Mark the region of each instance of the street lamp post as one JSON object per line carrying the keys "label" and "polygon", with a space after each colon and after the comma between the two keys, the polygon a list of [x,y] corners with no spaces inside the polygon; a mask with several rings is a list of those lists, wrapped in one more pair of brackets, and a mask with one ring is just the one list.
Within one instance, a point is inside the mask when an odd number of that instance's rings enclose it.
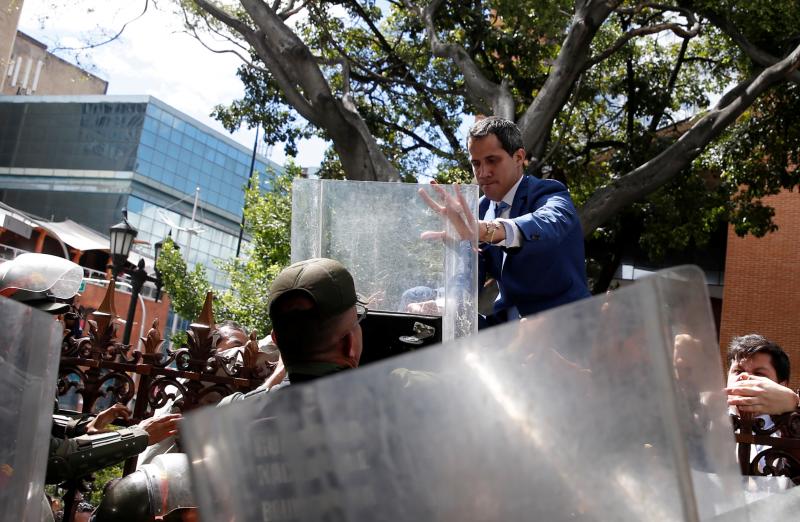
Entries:
{"label": "street lamp post", "polygon": [[[136,229],[128,223],[126,209],[122,209],[123,221],[111,227],[110,232],[110,248],[113,259],[113,267],[112,272],[114,279],[123,271],[134,240],[138,233]],[[160,273],[157,268],[154,277],[147,274],[143,257],[141,258],[135,270],[129,272],[131,280],[131,298],[122,340],[122,345],[130,345],[130,337],[135,314],[136,304],[139,294],[145,282],[150,281],[155,283],[157,291],[156,296],[156,302],[159,298],[162,284]],[[156,265],[164,242],[160,241],[155,244],[155,261]]]}

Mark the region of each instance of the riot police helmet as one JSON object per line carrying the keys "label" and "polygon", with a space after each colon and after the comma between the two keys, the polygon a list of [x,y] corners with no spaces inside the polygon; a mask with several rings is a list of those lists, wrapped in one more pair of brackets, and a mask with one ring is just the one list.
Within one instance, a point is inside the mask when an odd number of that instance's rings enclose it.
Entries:
{"label": "riot police helmet", "polygon": [[18,256],[13,260],[4,262],[0,267],[0,295],[21,302],[45,312],[58,315],[69,310],[69,301],[78,293],[83,277],[83,269],[75,263],[66,259],[46,254],[36,253],[26,253]]}

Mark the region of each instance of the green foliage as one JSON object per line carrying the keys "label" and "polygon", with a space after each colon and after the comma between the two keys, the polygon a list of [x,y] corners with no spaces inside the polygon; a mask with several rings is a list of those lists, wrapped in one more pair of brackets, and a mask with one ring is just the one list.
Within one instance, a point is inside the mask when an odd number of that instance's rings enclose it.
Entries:
{"label": "green foliage", "polygon": [[206,293],[211,289],[203,265],[196,264],[193,270],[189,270],[186,263],[177,247],[172,239],[168,238],[164,242],[157,264],[166,291],[170,297],[173,309],[183,318],[192,320],[198,317],[203,305]]}
{"label": "green foliage", "polygon": [[[229,290],[218,295],[214,305],[215,319],[219,322],[227,319],[235,321],[263,336],[270,332],[271,327],[268,316],[268,298],[270,285],[275,276],[291,261],[291,181],[302,174],[301,168],[290,161],[282,172],[270,172],[263,183],[257,173],[253,178],[252,186],[245,192],[245,232],[250,239],[242,257],[225,263],[221,267],[228,275],[231,286]],[[184,318],[196,318],[200,313],[206,293],[210,288],[203,267],[198,265],[190,273],[179,251],[172,241],[167,240],[157,263],[166,289],[172,299],[173,307]],[[186,344],[186,332],[176,332],[172,342],[177,345]]]}
{"label": "green foliage", "polygon": [[268,298],[270,285],[275,276],[291,261],[291,185],[294,178],[301,175],[301,168],[290,162],[283,173],[270,173],[262,187],[259,177],[255,175],[252,187],[246,191],[245,222],[245,232],[250,238],[249,245],[243,257],[226,263],[223,267],[230,277],[231,291],[225,292],[215,304],[215,313],[219,319],[232,319],[263,336],[271,331],[268,315]]}
{"label": "green foliage", "polygon": [[800,85],[792,83],[782,85],[757,101],[736,126],[729,131],[724,138],[708,150],[704,158],[721,172],[723,182],[733,196],[730,203],[728,216],[738,235],[742,236],[749,233],[759,237],[777,228],[772,219],[774,211],[759,200],[765,196],[777,194],[780,190],[795,187],[800,181],[800,108]]}
{"label": "green foliage", "polygon": [[[123,477],[124,461],[102,469],[92,474],[93,480],[90,484],[90,490],[84,494],[84,500],[96,507],[99,505],[103,497],[103,492],[108,482]],[[68,491],[55,485],[45,485],[45,492],[52,498],[61,498],[63,507],[63,497]]]}
{"label": "green foliage", "polygon": [[101,503],[103,491],[107,483],[114,479],[121,478],[123,474],[124,461],[119,463],[102,469],[94,473],[93,472],[94,480],[91,490],[85,497],[89,503],[96,507]]}

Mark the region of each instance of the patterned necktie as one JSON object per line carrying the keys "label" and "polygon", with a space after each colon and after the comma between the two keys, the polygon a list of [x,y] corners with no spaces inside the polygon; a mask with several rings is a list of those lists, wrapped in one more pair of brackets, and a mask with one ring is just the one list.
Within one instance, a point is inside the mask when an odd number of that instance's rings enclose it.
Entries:
{"label": "patterned necktie", "polygon": [[509,204],[503,201],[495,202],[494,213],[495,218],[499,218],[505,210],[509,208],[510,206]]}

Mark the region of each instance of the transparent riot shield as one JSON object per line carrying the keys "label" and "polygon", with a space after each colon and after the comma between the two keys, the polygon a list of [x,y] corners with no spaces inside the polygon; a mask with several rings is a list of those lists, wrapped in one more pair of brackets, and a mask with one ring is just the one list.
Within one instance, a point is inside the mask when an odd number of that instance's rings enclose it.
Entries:
{"label": "transparent riot shield", "polygon": [[0,407],[0,508],[3,520],[28,521],[39,521],[44,497],[44,483],[55,394],[62,328],[52,316],[15,301],[0,297]]}
{"label": "transparent riot shield", "polygon": [[702,272],[686,266],[649,277],[607,296],[599,296],[501,326],[431,349],[423,350],[212,411],[205,410],[188,416],[182,430],[193,468],[193,478],[203,520],[272,521],[333,520],[362,521],[546,520],[629,521],[653,520],[706,521],[744,506],[731,425],[727,415],[722,368]]}
{"label": "transparent riot shield", "polygon": [[[442,316],[442,338],[445,342],[477,332],[477,253],[468,240],[464,241],[442,217],[432,212],[418,194],[418,189],[426,190],[437,200],[430,185],[307,179],[295,179],[292,190],[292,261],[296,262],[315,257],[328,257],[341,261],[353,275],[357,292],[370,299],[370,308],[382,311],[428,313]],[[466,184],[460,188],[473,215],[477,215],[478,187]],[[446,240],[422,240],[419,235],[425,231],[446,231]],[[452,195],[454,187],[445,187]]]}

